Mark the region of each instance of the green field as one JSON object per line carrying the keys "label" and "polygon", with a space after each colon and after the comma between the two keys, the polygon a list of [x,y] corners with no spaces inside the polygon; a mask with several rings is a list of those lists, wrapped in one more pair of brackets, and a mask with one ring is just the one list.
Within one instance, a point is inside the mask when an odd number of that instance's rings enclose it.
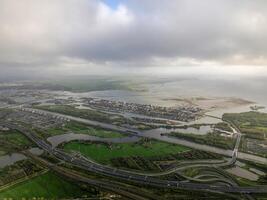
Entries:
{"label": "green field", "polygon": [[15,146],[21,149],[27,149],[33,145],[25,136],[18,132],[14,130],[9,130],[11,131],[5,131],[1,132],[0,130],[0,141],[2,142],[0,146],[0,155],[4,155],[8,153],[12,153],[12,152],[16,151],[14,147]]}
{"label": "green field", "polygon": [[214,128],[223,130],[231,132],[233,131],[231,127],[226,123],[225,122],[221,122],[216,124],[215,123]]}
{"label": "green field", "polygon": [[267,113],[253,112],[246,112],[244,113],[236,113],[230,114],[228,113],[223,115],[223,120],[230,121],[234,124],[240,129],[242,133],[246,134],[247,137],[258,139],[262,139],[267,138]]}
{"label": "green field", "polygon": [[46,138],[46,137],[63,134],[67,132],[71,132],[79,134],[83,134],[95,136],[103,138],[119,138],[124,137],[126,136],[118,132],[112,131],[107,130],[99,128],[94,128],[81,123],[73,122],[69,122],[63,127],[49,128],[51,129],[46,130],[44,134],[42,136]]}
{"label": "green field", "polygon": [[208,133],[205,135],[201,135],[191,134],[176,132],[171,132],[173,133],[169,134],[170,136],[179,138],[201,144],[209,145],[225,149],[233,149],[235,144],[235,139],[231,138],[224,137],[219,134],[215,133]]}
{"label": "green field", "polygon": [[95,121],[106,122],[104,123],[120,124],[127,123],[127,120],[124,118],[118,115],[108,114],[100,111],[85,109],[79,109],[74,107],[76,106],[64,105],[51,105],[47,106],[35,106],[35,108],[48,111],[55,112],[63,114],[70,115],[76,117],[82,118]]}
{"label": "green field", "polygon": [[90,144],[81,143],[77,142],[72,142],[65,145],[64,149],[68,151],[79,151],[84,155],[98,162],[106,164],[110,163],[110,160],[114,158],[123,157],[138,156],[145,157],[160,156],[168,154],[173,154],[189,150],[189,148],[178,145],[171,144],[163,142],[153,141],[146,142],[142,141],[140,142],[134,143],[114,144],[109,146],[109,145],[101,143],[97,144],[96,143]]}
{"label": "green field", "polygon": [[14,130],[9,130],[11,131],[1,132],[0,130],[0,140],[6,141],[17,145],[24,146],[30,145],[31,143],[25,136],[18,132]]}
{"label": "green field", "polygon": [[0,199],[42,199],[40,198],[47,199],[56,199],[73,198],[82,197],[83,195],[87,195],[90,193],[88,192],[83,190],[79,187],[58,177],[52,173],[50,172],[49,172],[24,182],[18,184],[6,190],[0,192]]}
{"label": "green field", "polygon": [[41,105],[36,105],[38,106],[33,106],[34,108],[42,110],[47,110],[47,111],[59,113],[72,116],[90,120],[95,121],[97,121],[107,123],[122,126],[120,125],[126,124],[134,126],[144,130],[154,128],[154,126],[150,126],[140,122],[136,122],[128,119],[120,115],[107,113],[100,111],[96,110],[84,109],[79,109],[72,105]]}

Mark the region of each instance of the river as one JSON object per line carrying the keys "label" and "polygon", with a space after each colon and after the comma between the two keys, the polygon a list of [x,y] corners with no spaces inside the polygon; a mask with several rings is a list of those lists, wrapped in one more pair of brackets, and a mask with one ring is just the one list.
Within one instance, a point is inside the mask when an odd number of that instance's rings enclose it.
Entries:
{"label": "river", "polygon": [[66,143],[72,141],[94,141],[98,142],[115,143],[125,143],[136,142],[140,140],[140,137],[132,136],[120,138],[102,138],[94,136],[84,134],[66,133],[67,134],[58,135],[47,138],[47,140],[52,146],[54,148],[63,143]]}

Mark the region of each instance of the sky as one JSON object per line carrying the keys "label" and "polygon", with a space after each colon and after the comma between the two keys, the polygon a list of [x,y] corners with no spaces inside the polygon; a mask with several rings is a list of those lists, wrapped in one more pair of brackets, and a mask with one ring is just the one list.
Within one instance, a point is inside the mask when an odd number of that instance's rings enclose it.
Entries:
{"label": "sky", "polygon": [[267,75],[267,4],[266,0],[203,0],[199,1],[193,0],[172,0],[166,1],[154,0],[23,0],[0,0],[0,78],[9,75],[29,75],[34,76],[39,74],[58,75],[91,74],[156,73],[160,74],[187,73],[212,73],[258,75]]}

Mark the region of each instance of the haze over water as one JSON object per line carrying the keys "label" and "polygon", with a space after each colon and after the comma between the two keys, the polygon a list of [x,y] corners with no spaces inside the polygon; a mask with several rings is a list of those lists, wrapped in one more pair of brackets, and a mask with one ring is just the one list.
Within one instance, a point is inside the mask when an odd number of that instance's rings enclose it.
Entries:
{"label": "haze over water", "polygon": [[217,97],[228,97],[241,98],[245,100],[251,101],[261,105],[267,105],[266,78],[262,77],[244,78],[240,78],[233,77],[230,79],[225,79],[221,78],[217,79],[213,79],[202,77],[196,78],[181,77],[177,78],[173,78],[157,79],[152,81],[152,79],[148,80],[140,86],[145,87],[145,91],[132,91],[118,90],[96,91],[90,92],[83,95],[87,96],[88,95],[94,97],[131,102],[136,103],[145,103],[163,105],[168,106],[172,106],[178,103],[175,99],[181,98],[204,97],[202,98]]}

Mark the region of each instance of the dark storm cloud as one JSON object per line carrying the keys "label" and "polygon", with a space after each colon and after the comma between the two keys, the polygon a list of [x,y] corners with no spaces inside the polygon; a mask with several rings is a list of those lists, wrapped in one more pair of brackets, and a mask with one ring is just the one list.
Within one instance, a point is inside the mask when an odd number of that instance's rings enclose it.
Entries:
{"label": "dark storm cloud", "polygon": [[265,43],[267,36],[267,4],[265,0],[215,0],[204,0],[200,1],[190,0],[173,0],[169,1],[151,0],[132,0],[124,1],[116,7],[108,5],[101,1],[93,0],[48,0],[44,1],[38,0],[0,0],[0,68],[30,68],[72,70],[79,67],[91,69],[106,66],[160,66],[199,65],[207,63],[213,63],[223,65],[264,65],[267,61],[267,47]]}

